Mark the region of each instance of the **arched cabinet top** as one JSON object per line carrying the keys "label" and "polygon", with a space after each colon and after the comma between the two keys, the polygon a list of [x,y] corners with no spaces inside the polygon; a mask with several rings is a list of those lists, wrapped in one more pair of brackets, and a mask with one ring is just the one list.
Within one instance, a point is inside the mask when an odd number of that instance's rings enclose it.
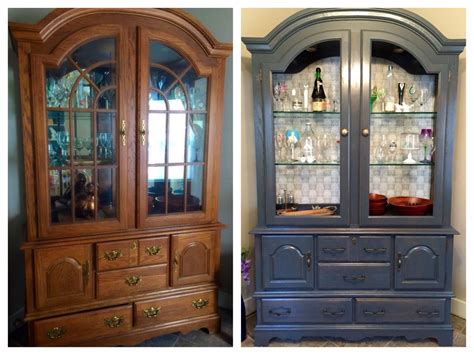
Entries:
{"label": "arched cabinet top", "polygon": [[[466,43],[465,39],[448,39],[437,29],[430,23],[423,18],[409,11],[400,9],[305,9],[291,16],[276,27],[267,35],[262,38],[246,37],[242,39],[250,53],[263,54],[270,54],[275,52],[279,46],[289,39],[297,32],[308,27],[329,22],[333,25],[338,21],[375,21],[382,24],[385,23],[399,26],[412,32],[429,44],[437,54],[450,54],[457,55],[463,51]],[[346,27],[341,25],[341,29]]]}
{"label": "arched cabinet top", "polygon": [[224,58],[228,56],[232,49],[232,44],[222,43],[216,40],[212,34],[196,19],[192,16],[184,11],[179,9],[133,9],[122,8],[118,9],[98,9],[77,8],[73,9],[57,9],[53,11],[36,24],[25,24],[10,22],[9,29],[12,36],[15,47],[22,42],[42,45],[55,35],[59,34],[65,30],[69,24],[82,22],[86,25],[88,23],[87,19],[105,15],[120,15],[159,21],[173,26],[183,31],[192,38],[197,45],[204,50],[209,57]]}

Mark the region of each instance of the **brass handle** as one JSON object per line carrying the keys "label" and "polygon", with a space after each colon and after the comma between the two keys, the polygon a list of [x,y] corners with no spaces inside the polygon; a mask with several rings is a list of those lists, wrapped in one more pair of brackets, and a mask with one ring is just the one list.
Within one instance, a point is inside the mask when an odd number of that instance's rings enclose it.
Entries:
{"label": "brass handle", "polygon": [[124,322],[124,318],[121,316],[113,316],[112,318],[108,319],[104,319],[104,323],[111,328],[118,328],[122,326]]}
{"label": "brass handle", "polygon": [[399,273],[402,265],[402,255],[401,253],[397,253],[397,270]]}
{"label": "brass handle", "polygon": [[175,272],[178,270],[178,263],[179,265],[178,258],[178,254],[176,251],[174,256],[173,263],[173,268]]}
{"label": "brass handle", "polygon": [[364,128],[362,131],[362,135],[365,137],[369,136],[369,130],[368,128]]}
{"label": "brass handle", "polygon": [[159,314],[161,310],[161,307],[151,307],[147,309],[144,309],[143,311],[144,315],[148,318],[156,318]]}
{"label": "brass handle", "polygon": [[209,300],[207,300],[200,298],[201,299],[193,300],[192,303],[193,307],[197,309],[201,309],[205,307],[209,304]]}
{"label": "brass handle", "polygon": [[104,258],[109,261],[113,261],[117,259],[123,255],[121,250],[112,250],[110,251],[105,251],[104,254]]}
{"label": "brass handle", "polygon": [[131,250],[135,250],[137,247],[137,241],[133,241],[130,247]]}
{"label": "brass handle", "polygon": [[341,131],[341,136],[346,137],[348,135],[349,131],[347,128],[342,128]]}
{"label": "brass handle", "polygon": [[47,335],[49,339],[55,339],[60,338],[66,333],[66,329],[62,327],[56,327],[52,328],[47,331]]}
{"label": "brass handle", "polygon": [[145,120],[142,120],[141,128],[139,132],[141,139],[141,143],[144,147],[145,144],[146,134],[146,129]]}
{"label": "brass handle", "polygon": [[84,286],[88,285],[90,274],[89,262],[87,261],[86,261],[83,266],[83,278]]}
{"label": "brass handle", "polygon": [[154,256],[158,254],[162,248],[160,247],[162,246],[150,246],[152,247],[147,247],[145,250],[146,254],[148,254],[150,256]]}
{"label": "brass handle", "polygon": [[308,252],[308,254],[307,252],[305,256],[306,260],[307,268],[309,269],[311,268],[311,264],[312,260],[311,257],[311,253]]}
{"label": "brass handle", "polygon": [[141,280],[140,276],[136,276],[134,275],[125,279],[125,282],[130,286],[134,286],[138,284]]}
{"label": "brass handle", "polygon": [[121,128],[120,133],[123,147],[124,146],[126,146],[126,122],[127,121],[123,120],[121,122]]}

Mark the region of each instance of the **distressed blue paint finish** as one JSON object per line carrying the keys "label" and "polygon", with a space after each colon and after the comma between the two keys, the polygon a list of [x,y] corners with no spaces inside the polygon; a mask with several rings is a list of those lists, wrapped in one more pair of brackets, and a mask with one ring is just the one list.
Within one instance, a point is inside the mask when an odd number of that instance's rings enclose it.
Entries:
{"label": "distressed blue paint finish", "polygon": [[320,263],[318,266],[318,285],[320,290],[382,290],[389,289],[391,285],[391,265],[388,263]]}
{"label": "distressed blue paint finish", "polygon": [[325,261],[350,261],[351,251],[351,237],[347,236],[319,236],[318,241],[318,261],[322,262]]}

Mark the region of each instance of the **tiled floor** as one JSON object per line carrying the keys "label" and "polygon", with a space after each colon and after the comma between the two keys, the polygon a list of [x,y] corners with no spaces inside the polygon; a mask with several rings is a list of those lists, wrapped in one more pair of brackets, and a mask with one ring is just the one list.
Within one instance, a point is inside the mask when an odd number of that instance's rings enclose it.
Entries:
{"label": "tiled floor", "polygon": [[[219,312],[221,316],[221,333],[210,335],[201,330],[193,331],[187,334],[174,333],[161,336],[150,339],[138,345],[140,347],[232,347],[232,312],[227,310],[220,309]],[[9,346],[14,347],[27,346],[27,335],[26,327],[23,326],[9,336]]]}
{"label": "tiled floor", "polygon": [[[284,341],[277,339],[272,340],[269,345],[271,347],[438,347],[436,340],[429,339],[409,342],[404,338],[396,337],[376,337],[357,342],[351,342],[336,338],[304,338],[299,342]],[[466,347],[466,320],[452,315],[452,323],[454,330],[454,336],[453,345],[457,347]],[[256,318],[254,313],[247,318],[247,325],[248,335],[246,340],[241,343],[243,347],[254,347],[253,336]]]}

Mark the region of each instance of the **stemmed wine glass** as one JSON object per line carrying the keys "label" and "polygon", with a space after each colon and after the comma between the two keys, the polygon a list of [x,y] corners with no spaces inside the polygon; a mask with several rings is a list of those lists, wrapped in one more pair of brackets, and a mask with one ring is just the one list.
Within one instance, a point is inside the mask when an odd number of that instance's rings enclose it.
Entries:
{"label": "stemmed wine glass", "polygon": [[76,137],[74,140],[75,155],[75,159],[80,159],[80,152],[84,147],[84,142],[82,138]]}
{"label": "stemmed wine glass", "polygon": [[91,137],[85,137],[87,138],[83,138],[83,148],[85,148],[88,152],[88,157],[92,158],[92,141]]}
{"label": "stemmed wine glass", "polygon": [[426,88],[424,88],[420,90],[420,94],[419,98],[420,102],[419,103],[420,107],[420,111],[422,112],[426,111],[426,109],[424,105],[427,103],[430,97],[430,94],[428,89]]}
{"label": "stemmed wine glass", "polygon": [[276,133],[275,138],[275,146],[277,147],[278,151],[277,160],[280,161],[284,161],[285,159],[283,156],[283,149],[285,146],[286,141],[284,132],[280,131]]}
{"label": "stemmed wine glass", "polygon": [[61,152],[63,164],[67,162],[68,152],[70,140],[69,133],[65,131],[62,131],[57,133],[57,137],[58,143],[61,149]]}
{"label": "stemmed wine glass", "polygon": [[300,135],[298,131],[294,130],[288,130],[286,133],[286,139],[287,143],[290,147],[291,151],[291,159],[292,161],[296,160],[295,155],[295,148],[298,143],[300,140]]}
{"label": "stemmed wine glass", "polygon": [[408,92],[408,96],[412,104],[414,113],[416,111],[415,106],[415,104],[418,99],[420,95],[420,92],[415,84],[412,84],[409,89]]}
{"label": "stemmed wine glass", "polygon": [[281,91],[282,87],[280,82],[279,82],[274,86],[273,90],[273,94],[275,102],[275,105],[274,110],[277,111],[282,111]]}
{"label": "stemmed wine glass", "polygon": [[[428,154],[428,149],[433,143],[432,130],[423,128],[422,130],[421,128],[420,139],[420,143],[422,144],[424,153],[424,158],[419,162],[424,163],[429,163],[432,161],[428,159],[427,152]],[[431,148],[430,151],[431,153]]]}
{"label": "stemmed wine glass", "polygon": [[107,138],[106,133],[99,133],[97,138],[98,140],[99,154],[98,154],[100,158],[107,158]]}

